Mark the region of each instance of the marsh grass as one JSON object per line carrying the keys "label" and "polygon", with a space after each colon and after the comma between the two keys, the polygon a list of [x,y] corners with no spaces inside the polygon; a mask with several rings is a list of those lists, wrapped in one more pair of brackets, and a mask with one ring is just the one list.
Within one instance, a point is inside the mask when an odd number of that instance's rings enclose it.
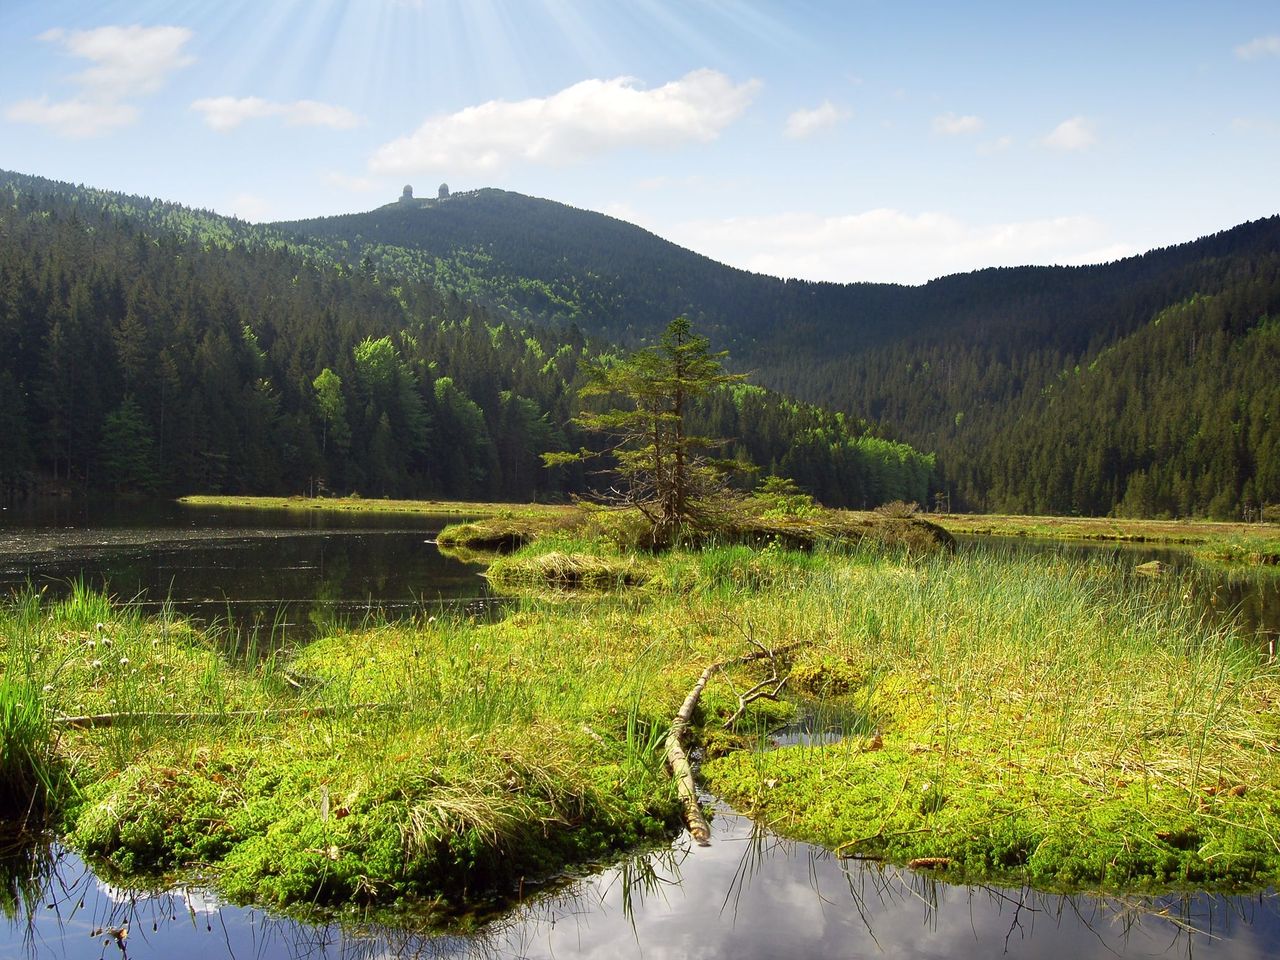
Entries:
{"label": "marsh grass", "polygon": [[25,594],[0,613],[6,677],[36,677],[47,716],[116,712],[133,718],[103,730],[63,731],[56,752],[85,793],[66,815],[72,843],[127,870],[210,863],[225,894],[282,905],[392,902],[410,896],[454,904],[497,893],[668,835],[679,807],[661,758],[661,740],[684,695],[705,666],[756,648],[785,649],[796,691],[851,720],[852,737],[771,751],[741,750],[790,716],[789,705],[759,701],[735,734],[714,733],[745,690],[768,673],[762,663],[730,669],[707,688],[697,718],[707,756],[735,749],[704,767],[712,788],[777,829],[865,856],[952,856],[957,877],[987,877],[1012,870],[1042,886],[1273,882],[1280,874],[1276,840],[1280,679],[1243,634],[1201,616],[1183,579],[1135,579],[1113,565],[1054,555],[1016,557],[996,550],[952,555],[852,544],[797,550],[728,544],[630,556],[612,540],[549,535],[513,557],[527,563],[555,554],[644,569],[643,584],[617,577],[596,591],[526,589],[495,623],[444,614],[392,625],[373,616],[354,627],[332,625],[301,650],[221,642],[166,614],[146,621],[86,594],[62,606]]}
{"label": "marsh grass", "polygon": [[1244,538],[1274,545],[1280,544],[1280,525],[1273,523],[1254,524],[1187,519],[1173,520],[1147,520],[1098,517],[1068,517],[962,514],[931,514],[931,519],[953,533],[976,536],[1021,537],[1067,541],[1077,540],[1180,544],[1193,545],[1202,544],[1213,545]]}
{"label": "marsh grass", "polygon": [[[1212,623],[1188,602],[1190,584],[1176,577],[1147,583],[1108,563],[1054,556],[1015,558],[999,551],[979,551],[954,560],[925,558],[907,565],[885,564],[872,574],[834,565],[784,603],[751,612],[761,629],[779,631],[797,623],[813,639],[814,677],[868,678],[856,687],[883,737],[873,750],[855,741],[827,747],[801,764],[790,750],[758,758],[729,757],[708,767],[711,784],[803,836],[857,853],[898,858],[944,854],[972,873],[1025,866],[1041,884],[1221,881],[1240,884],[1280,865],[1275,819],[1277,672],[1260,657],[1253,638],[1230,624]],[[824,776],[849,784],[836,794],[820,786]]]}
{"label": "marsh grass", "polygon": [[47,805],[56,797],[59,774],[52,733],[40,690],[27,681],[0,676],[0,819],[25,823],[43,814]]}
{"label": "marsh grass", "polygon": [[1280,566],[1280,535],[1265,536],[1242,534],[1234,534],[1197,548],[1195,556],[1202,562],[1219,565],[1234,566]]}

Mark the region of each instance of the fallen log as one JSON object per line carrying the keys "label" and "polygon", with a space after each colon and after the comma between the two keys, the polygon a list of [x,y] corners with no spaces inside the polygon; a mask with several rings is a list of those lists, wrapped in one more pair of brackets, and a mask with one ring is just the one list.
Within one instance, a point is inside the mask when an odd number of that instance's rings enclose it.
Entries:
{"label": "fallen log", "polygon": [[665,741],[666,761],[676,781],[677,789],[684,811],[685,820],[691,835],[699,845],[706,846],[710,841],[710,828],[701,810],[691,764],[684,748],[684,740],[689,728],[700,697],[711,677],[725,665],[726,660],[709,665],[703,672],[687,696],[672,722]]}
{"label": "fallen log", "polygon": [[[766,659],[775,660],[780,654],[791,651],[797,644],[791,644],[779,650],[769,650],[754,640],[748,631],[748,638],[758,650],[738,657],[716,662],[706,667],[688,694],[673,720],[665,741],[666,762],[675,779],[685,818],[690,834],[699,845],[706,846],[710,841],[710,828],[701,810],[691,764],[683,743],[692,722],[692,718],[704,689],[714,674],[725,667]],[[740,708],[734,719],[738,717],[746,705],[740,696]],[[777,678],[776,664],[770,684]]]}

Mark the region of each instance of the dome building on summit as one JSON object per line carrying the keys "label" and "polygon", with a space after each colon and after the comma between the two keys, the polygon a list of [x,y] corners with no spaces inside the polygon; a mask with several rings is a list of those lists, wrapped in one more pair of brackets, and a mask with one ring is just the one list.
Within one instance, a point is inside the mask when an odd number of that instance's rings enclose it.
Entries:
{"label": "dome building on summit", "polygon": [[402,191],[396,203],[424,207],[449,198],[451,194],[447,183],[440,183],[436,198],[424,197],[415,197],[412,184],[405,184]]}

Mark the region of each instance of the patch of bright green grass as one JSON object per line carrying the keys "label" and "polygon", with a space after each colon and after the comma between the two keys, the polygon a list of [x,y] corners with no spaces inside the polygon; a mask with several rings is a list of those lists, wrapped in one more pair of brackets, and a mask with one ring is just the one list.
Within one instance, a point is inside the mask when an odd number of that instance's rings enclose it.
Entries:
{"label": "patch of bright green grass", "polygon": [[1014,878],[1048,886],[1266,885],[1280,879],[1275,823],[1280,815],[1280,677],[1245,636],[1202,620],[1176,576],[1143,581],[1105,564],[1048,556],[918,554],[909,549],[707,546],[632,557],[611,540],[569,539],[561,533],[514,555],[517,562],[557,553],[644,566],[645,584],[596,592],[524,592],[501,622],[438,619],[329,632],[290,658],[287,684],[277,664],[230,656],[184,623],[104,611],[91,596],[63,606],[22,597],[0,613],[4,676],[34,678],[48,717],[111,712],[127,718],[100,730],[56,729],[57,754],[84,793],[65,815],[71,842],[130,871],[201,862],[234,898],[282,904],[474,900],[669,835],[679,809],[660,751],[666,728],[691,685],[708,664],[762,649],[782,650],[795,694],[824,701],[857,735],[832,745],[756,750],[761,731],[787,718],[789,705],[758,700],[735,731],[720,730],[741,694],[770,673],[761,661],[716,674],[695,718],[709,786],[774,828],[863,857],[950,857],[955,878]]}
{"label": "patch of bright green grass", "polygon": [[1006,876],[1052,888],[1266,884],[1279,875],[1280,748],[1273,708],[1280,699],[1280,675],[1262,659],[1251,635],[1205,624],[1177,582],[1145,584],[1100,564],[1049,557],[1020,559],[981,554],[881,571],[852,591],[837,582],[834,569],[776,611],[817,631],[808,673],[841,680],[833,694],[858,698],[877,727],[877,740],[726,756],[704,768],[711,788],[781,831],[860,856],[903,862],[919,857],[949,857],[957,880]]}

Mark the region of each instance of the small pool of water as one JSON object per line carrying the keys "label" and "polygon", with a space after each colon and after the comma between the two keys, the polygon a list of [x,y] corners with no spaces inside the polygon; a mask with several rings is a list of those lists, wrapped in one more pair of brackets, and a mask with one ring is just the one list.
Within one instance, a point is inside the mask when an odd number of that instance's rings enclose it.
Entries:
{"label": "small pool of water", "polygon": [[[701,848],[683,836],[665,849],[636,857],[528,900],[477,933],[445,933],[365,925],[307,924],[224,903],[197,883],[150,891],[116,888],[100,880],[71,853],[54,852],[47,871],[0,923],[0,956],[6,958],[181,958],[193,960],[249,960],[461,958],[702,958],[732,960],[785,957],[1040,958],[1188,958],[1246,960],[1275,956],[1280,939],[1280,902],[1274,894],[1229,898],[1196,894],[1148,898],[1059,897],[1016,888],[950,886],[927,874],[838,859],[822,848],[781,840],[721,806],[714,817],[712,845]],[[129,934],[122,942],[113,934],[126,926]]]}
{"label": "small pool of water", "polygon": [[775,749],[794,746],[809,747],[834,744],[849,736],[859,736],[874,733],[874,725],[866,714],[853,708],[824,701],[800,697],[792,700],[796,713],[795,718],[788,724],[769,733],[767,745]]}

